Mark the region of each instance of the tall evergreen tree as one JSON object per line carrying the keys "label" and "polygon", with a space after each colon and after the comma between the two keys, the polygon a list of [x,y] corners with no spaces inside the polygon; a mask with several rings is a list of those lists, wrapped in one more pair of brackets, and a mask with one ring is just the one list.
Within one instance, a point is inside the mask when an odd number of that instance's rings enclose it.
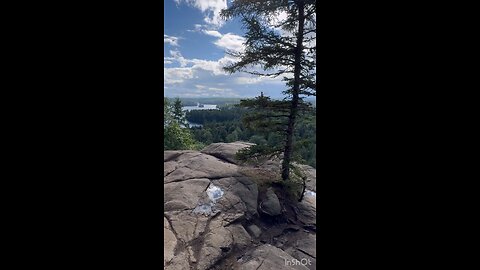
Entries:
{"label": "tall evergreen tree", "polygon": [[181,101],[177,96],[174,101],[172,105],[172,115],[175,120],[176,121],[181,125],[188,127],[188,123],[186,120],[185,113],[182,108],[183,106]]}
{"label": "tall evergreen tree", "polygon": [[[235,17],[240,17],[246,30],[245,51],[232,51],[226,52],[239,60],[223,68],[228,72],[232,73],[241,71],[260,76],[278,77],[282,75],[288,89],[283,92],[286,97],[281,101],[275,101],[261,95],[255,99],[241,101],[241,106],[256,108],[257,113],[249,116],[246,120],[257,128],[274,129],[283,134],[285,139],[284,144],[280,146],[283,156],[282,169],[282,179],[287,180],[290,176],[290,169],[294,151],[294,134],[297,117],[304,111],[313,109],[308,103],[303,102],[303,96],[316,96],[316,63],[315,59],[316,51],[316,0],[234,0],[229,8],[222,11],[222,16],[227,19]],[[258,146],[250,148],[250,154],[266,155],[278,153],[280,149],[263,146]]]}

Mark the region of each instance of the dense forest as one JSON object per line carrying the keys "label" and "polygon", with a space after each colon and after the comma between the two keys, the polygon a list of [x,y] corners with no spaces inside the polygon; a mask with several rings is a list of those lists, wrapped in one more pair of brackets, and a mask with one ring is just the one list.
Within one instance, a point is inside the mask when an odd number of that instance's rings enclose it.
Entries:
{"label": "dense forest", "polygon": [[[203,104],[214,104],[218,107],[228,106],[238,104],[240,103],[241,98],[235,98],[215,97],[200,97],[196,98],[179,98],[183,106],[196,106],[198,103]],[[314,98],[305,98],[305,101],[309,103],[314,107],[316,106],[316,99]]]}
{"label": "dense forest", "polygon": [[[218,142],[225,142],[244,141],[264,145],[275,146],[281,143],[282,138],[276,132],[267,132],[265,133],[246,128],[244,122],[242,122],[243,117],[249,109],[231,105],[222,107],[218,110],[193,110],[186,113],[186,118],[189,122],[202,125],[202,127],[195,127],[189,128],[195,140],[205,145]],[[304,163],[316,168],[316,135],[315,110],[308,117],[304,117],[298,121],[294,138],[295,144],[295,152]]]}
{"label": "dense forest", "polygon": [[[165,150],[197,149],[198,150],[212,143],[242,141],[254,143],[260,145],[267,145],[272,147],[282,143],[282,137],[278,134],[274,132],[262,132],[246,127],[244,118],[249,109],[233,105],[224,105],[217,110],[194,110],[186,112],[181,109],[184,104],[178,99],[172,100],[164,98],[164,146]],[[307,164],[316,168],[316,124],[315,122],[316,114],[313,110],[310,115],[301,119],[296,125],[295,140],[295,151],[302,163]],[[191,123],[200,124],[201,126],[188,127],[187,121]]]}

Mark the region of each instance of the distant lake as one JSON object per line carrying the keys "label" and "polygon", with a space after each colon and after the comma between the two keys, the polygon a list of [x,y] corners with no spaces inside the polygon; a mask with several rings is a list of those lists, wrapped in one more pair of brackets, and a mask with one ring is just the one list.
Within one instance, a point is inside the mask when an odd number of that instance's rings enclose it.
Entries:
{"label": "distant lake", "polygon": [[[203,107],[195,106],[186,106],[182,107],[183,112],[184,111],[201,110],[205,110],[218,109],[217,106],[218,105],[210,104],[203,104]],[[202,127],[203,125],[190,122],[188,122],[190,127]]]}
{"label": "distant lake", "polygon": [[194,127],[201,127],[204,125],[200,124],[192,123],[193,122],[187,121],[189,125],[191,128]]}
{"label": "distant lake", "polygon": [[186,111],[197,110],[201,110],[218,109],[217,106],[218,105],[210,104],[204,104],[204,106],[203,107],[195,106],[186,106],[182,107],[182,110]]}

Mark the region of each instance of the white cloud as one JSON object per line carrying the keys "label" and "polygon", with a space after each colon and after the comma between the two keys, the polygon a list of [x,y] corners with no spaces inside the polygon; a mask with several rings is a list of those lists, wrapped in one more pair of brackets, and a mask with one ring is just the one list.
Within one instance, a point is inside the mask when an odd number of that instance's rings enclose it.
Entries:
{"label": "white cloud", "polygon": [[[277,12],[274,17],[273,15],[271,23],[272,25],[276,25],[284,21],[288,18],[288,13],[286,11],[282,10],[278,11]],[[278,29],[280,28],[275,28]]]}
{"label": "white cloud", "polygon": [[170,56],[164,58],[164,62],[172,62],[173,65],[177,64],[177,67],[164,67],[164,87],[170,91],[175,91],[175,95],[187,97],[189,96],[193,97],[206,96],[230,97],[250,95],[258,95],[258,91],[262,90],[266,93],[273,87],[282,87],[281,78],[270,78],[260,77],[241,72],[232,74],[227,74],[222,68],[236,60],[231,56],[227,55],[215,61],[199,59],[185,59],[179,50],[170,50]]}
{"label": "white cloud", "polygon": [[181,38],[172,36],[166,35],[164,33],[164,43],[167,43],[173,46],[179,46],[178,44],[178,40]]}
{"label": "white cloud", "polygon": [[164,84],[167,85],[172,84],[176,84],[184,82],[185,80],[193,78],[194,76],[192,69],[188,68],[164,68]]}
{"label": "white cloud", "polygon": [[260,79],[260,77],[237,77],[239,78],[235,78],[235,83],[240,84],[255,84],[259,83]]}
{"label": "white cloud", "polygon": [[241,37],[241,36],[230,33],[227,33],[219,38],[218,40],[214,42],[214,44],[221,48],[229,50],[239,51],[243,51],[245,47],[243,43],[245,42],[245,38]]}
{"label": "white cloud", "polygon": [[221,88],[209,87],[208,89],[206,88],[189,89],[181,92],[182,93],[175,93],[176,96],[185,97],[227,97],[225,96],[232,97],[239,97],[240,95],[231,89],[229,88]]}
{"label": "white cloud", "polygon": [[[250,76],[241,76],[234,79],[234,83],[242,85],[261,84],[268,83],[273,84],[271,83],[278,84],[285,84],[282,80],[283,77],[278,77],[274,78],[270,77]],[[286,77],[290,77],[288,76],[286,75]]]}
{"label": "white cloud", "polygon": [[[201,77],[210,78],[222,76],[226,78],[230,78],[229,83],[246,84],[254,84],[266,82],[281,82],[281,77],[274,78],[253,76],[249,74],[243,73],[227,74],[222,68],[234,62],[236,60],[231,56],[227,55],[215,61],[198,59],[185,59],[178,50],[171,50],[170,53],[173,57],[164,57],[164,61],[179,63],[180,67],[174,68],[164,68],[164,70],[169,72],[165,72],[166,84],[176,83],[180,80],[182,81],[186,79],[196,79]],[[195,87],[199,88],[204,87],[200,84],[195,84]],[[260,69],[256,71],[261,71]]]}
{"label": "white cloud", "polygon": [[172,57],[165,57],[164,59],[176,61],[180,64],[181,67],[186,67],[188,63],[187,59],[186,59],[181,55],[180,51],[176,50],[170,50],[170,55],[171,53]]}
{"label": "white cloud", "polygon": [[227,92],[232,90],[228,88],[222,88],[212,87],[207,88],[211,91],[218,92]]}
{"label": "white cloud", "polygon": [[235,59],[227,55],[216,61],[197,59],[187,59],[183,57],[179,50],[170,50],[171,57],[164,57],[164,61],[172,61],[176,62],[183,68],[190,68],[194,70],[202,70],[211,72],[211,74],[216,76],[223,75],[227,74],[223,71],[223,67],[231,63]]}
{"label": "white cloud", "polygon": [[227,8],[227,0],[175,0],[176,3],[179,4],[182,2],[188,3],[187,4],[196,8],[203,12],[205,16],[204,21],[208,24],[212,26],[219,27],[223,25],[224,21],[221,19],[220,14],[221,10]]}
{"label": "white cloud", "polygon": [[221,38],[223,35],[217,31],[213,30],[203,30],[204,33],[211,36]]}
{"label": "white cloud", "polygon": [[201,32],[205,29],[209,27],[207,25],[195,24],[194,25],[194,29],[186,30],[189,32]]}

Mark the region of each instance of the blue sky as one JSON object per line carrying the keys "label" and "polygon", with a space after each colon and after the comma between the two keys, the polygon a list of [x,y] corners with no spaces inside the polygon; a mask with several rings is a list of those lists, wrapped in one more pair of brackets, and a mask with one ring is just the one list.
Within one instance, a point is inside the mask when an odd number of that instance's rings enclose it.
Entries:
{"label": "blue sky", "polygon": [[222,67],[235,60],[225,54],[225,50],[243,50],[243,31],[239,20],[222,21],[219,15],[221,9],[226,7],[227,0],[164,0],[164,96],[171,97],[250,97],[259,95],[262,90],[266,96],[281,97],[281,92],[286,88],[280,78],[262,78],[244,73],[237,73],[230,75],[223,72]]}

